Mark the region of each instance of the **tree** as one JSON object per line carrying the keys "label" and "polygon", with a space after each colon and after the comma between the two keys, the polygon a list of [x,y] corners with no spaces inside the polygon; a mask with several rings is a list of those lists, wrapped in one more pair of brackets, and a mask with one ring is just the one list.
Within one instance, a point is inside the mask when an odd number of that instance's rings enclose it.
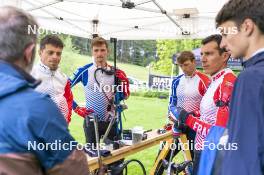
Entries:
{"label": "tree", "polygon": [[157,48],[158,60],[154,65],[154,69],[159,71],[167,75],[169,75],[171,71],[172,65],[172,56],[175,54],[185,50],[189,50],[190,51],[201,46],[201,40],[197,39],[193,40],[187,39],[184,40],[161,40],[157,41]]}
{"label": "tree", "polygon": [[79,50],[79,54],[86,55],[91,55],[91,51],[90,47],[91,43],[90,44],[90,39],[84,38],[79,37],[71,36],[72,40],[72,43],[77,50]]}

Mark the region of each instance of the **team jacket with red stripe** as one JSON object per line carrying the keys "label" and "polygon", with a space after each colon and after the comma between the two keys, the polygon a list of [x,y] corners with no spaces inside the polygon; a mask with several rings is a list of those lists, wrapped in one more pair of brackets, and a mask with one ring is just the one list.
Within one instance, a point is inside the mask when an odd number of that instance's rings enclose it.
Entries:
{"label": "team jacket with red stripe", "polygon": [[65,74],[61,73],[59,69],[55,71],[51,71],[47,66],[40,62],[34,66],[32,70],[31,75],[37,79],[39,79],[42,81],[41,83],[35,90],[42,93],[48,94],[51,98],[57,105],[67,122],[68,123],[69,123],[71,119],[72,107],[73,97],[70,86],[70,82]]}
{"label": "team jacket with red stripe", "polygon": [[188,112],[199,110],[200,102],[205,93],[210,82],[210,79],[204,74],[198,71],[196,71],[194,75],[192,77],[184,75],[181,75],[174,79],[172,83],[172,91],[170,99],[170,105],[173,105],[172,104],[176,106],[184,109]]}
{"label": "team jacket with red stripe", "polygon": [[[204,74],[198,71],[197,70],[193,76],[191,76],[181,75],[172,81],[172,91],[170,99],[170,105],[173,105],[177,107],[185,109],[188,112],[199,110],[200,102],[206,91],[210,82],[210,79]],[[176,131],[174,127],[171,127],[174,129],[172,130],[174,134],[178,134],[178,130],[177,129]]]}
{"label": "team jacket with red stripe", "polygon": [[236,77],[232,71],[228,68],[227,68],[220,71],[213,76],[212,75],[211,83],[201,101],[200,106],[200,110],[196,110],[187,118],[186,123],[189,127],[196,131],[195,148],[196,150],[200,150],[203,148],[203,144],[204,140],[208,133],[211,126],[215,125],[225,127],[228,120],[229,110],[229,103],[231,96],[234,84]]}
{"label": "team jacket with red stripe", "polygon": [[[84,66],[77,69],[78,70],[74,73],[74,77],[71,80],[71,87],[73,88],[76,84],[81,83],[83,84],[85,94],[86,106],[87,109],[91,109],[95,111],[98,115],[99,122],[100,121],[106,121],[110,120],[114,112],[114,108],[108,109],[108,105],[110,104],[110,100],[113,98],[114,94],[113,88],[112,88],[115,82],[114,77],[115,79],[114,75],[109,75],[102,71],[97,71],[98,67],[95,63],[91,63]],[[123,86],[126,87],[126,91],[129,97],[129,84],[127,84]],[[74,100],[73,103],[73,109],[75,109],[78,105]],[[99,84],[101,86],[99,87],[96,81],[96,78]],[[111,68],[110,64],[106,67]],[[122,71],[125,76],[126,76],[124,72]],[[116,69],[120,71],[122,70],[118,69]],[[107,87],[106,89],[102,87]],[[125,94],[124,92],[124,96],[126,96]]]}

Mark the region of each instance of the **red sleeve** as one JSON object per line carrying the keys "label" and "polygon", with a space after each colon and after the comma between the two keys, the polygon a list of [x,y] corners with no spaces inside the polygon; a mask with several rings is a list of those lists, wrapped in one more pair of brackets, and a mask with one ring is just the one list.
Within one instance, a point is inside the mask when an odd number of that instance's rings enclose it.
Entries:
{"label": "red sleeve", "polygon": [[197,72],[197,75],[200,77],[199,86],[198,88],[201,95],[203,96],[207,90],[208,87],[210,83],[210,78],[206,76],[206,75],[199,72]]}
{"label": "red sleeve", "polygon": [[117,69],[118,75],[117,77],[121,80],[123,89],[123,92],[126,100],[130,95],[129,82],[129,81],[126,74],[125,73],[125,72],[119,69]]}
{"label": "red sleeve", "polygon": [[68,124],[71,120],[72,111],[73,95],[71,89],[71,85],[69,80],[68,80],[66,85],[65,87],[65,91],[64,96],[66,100],[68,105],[68,109],[67,122]]}
{"label": "red sleeve", "polygon": [[231,97],[236,77],[233,73],[229,73],[225,75],[225,76],[222,83],[221,84],[217,89],[215,94],[214,95],[214,100],[215,104],[219,107],[217,114],[217,116],[216,125],[226,127],[229,115],[229,104]]}
{"label": "red sleeve", "polygon": [[[216,105],[218,108],[216,116],[216,121],[215,125],[225,127],[228,120],[229,114],[229,103],[231,96],[234,84],[236,78],[234,74],[230,73],[231,74],[226,74],[221,84],[217,89],[214,95],[214,101]],[[200,120],[200,119],[195,117],[191,115],[187,118],[186,122],[187,126],[188,126],[198,133],[204,135],[205,137],[208,133],[212,125]]]}
{"label": "red sleeve", "polygon": [[212,125],[209,124],[200,120],[200,119],[195,117],[192,115],[188,116],[188,117],[186,121],[186,125],[195,131],[195,132],[204,136],[207,136],[208,132]]}

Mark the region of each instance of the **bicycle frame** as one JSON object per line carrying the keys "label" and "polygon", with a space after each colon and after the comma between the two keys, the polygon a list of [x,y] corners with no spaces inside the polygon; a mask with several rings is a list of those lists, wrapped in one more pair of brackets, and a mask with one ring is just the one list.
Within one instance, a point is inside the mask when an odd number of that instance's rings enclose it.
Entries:
{"label": "bicycle frame", "polygon": [[[170,151],[171,147],[171,145],[175,143],[175,139],[178,139],[181,146],[181,151],[183,151],[184,155],[185,162],[186,161],[192,161],[191,155],[190,151],[188,147],[186,134],[182,134],[182,132],[177,138],[173,138],[167,141],[165,145],[159,153],[159,154],[154,163],[154,165],[150,172],[150,175],[155,175],[156,170],[159,168],[160,164],[160,161],[161,163],[163,159],[164,160]],[[169,166],[170,166],[172,162],[169,162]]]}

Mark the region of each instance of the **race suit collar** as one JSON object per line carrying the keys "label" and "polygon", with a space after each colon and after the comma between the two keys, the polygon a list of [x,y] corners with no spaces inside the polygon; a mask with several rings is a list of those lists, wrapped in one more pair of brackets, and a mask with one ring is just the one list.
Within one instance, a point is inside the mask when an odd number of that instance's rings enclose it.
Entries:
{"label": "race suit collar", "polygon": [[40,70],[44,73],[51,75],[54,75],[56,71],[49,70],[51,69],[47,66],[41,61],[39,63]]}
{"label": "race suit collar", "polygon": [[184,74],[185,77],[188,78],[192,78],[197,74],[197,70],[195,70],[193,74],[190,76]]}
{"label": "race suit collar", "polygon": [[212,79],[212,81],[216,81],[218,79],[227,72],[231,70],[229,68],[225,68],[219,71],[211,77]]}
{"label": "race suit collar", "polygon": [[258,49],[255,53],[253,53],[251,57],[253,57],[262,52],[264,52],[264,48],[260,48],[262,49]]}
{"label": "race suit collar", "polygon": [[246,68],[247,68],[256,64],[259,62],[264,61],[264,48],[263,48],[261,49],[260,49],[254,53],[252,57],[246,61],[242,63],[243,67]]}

